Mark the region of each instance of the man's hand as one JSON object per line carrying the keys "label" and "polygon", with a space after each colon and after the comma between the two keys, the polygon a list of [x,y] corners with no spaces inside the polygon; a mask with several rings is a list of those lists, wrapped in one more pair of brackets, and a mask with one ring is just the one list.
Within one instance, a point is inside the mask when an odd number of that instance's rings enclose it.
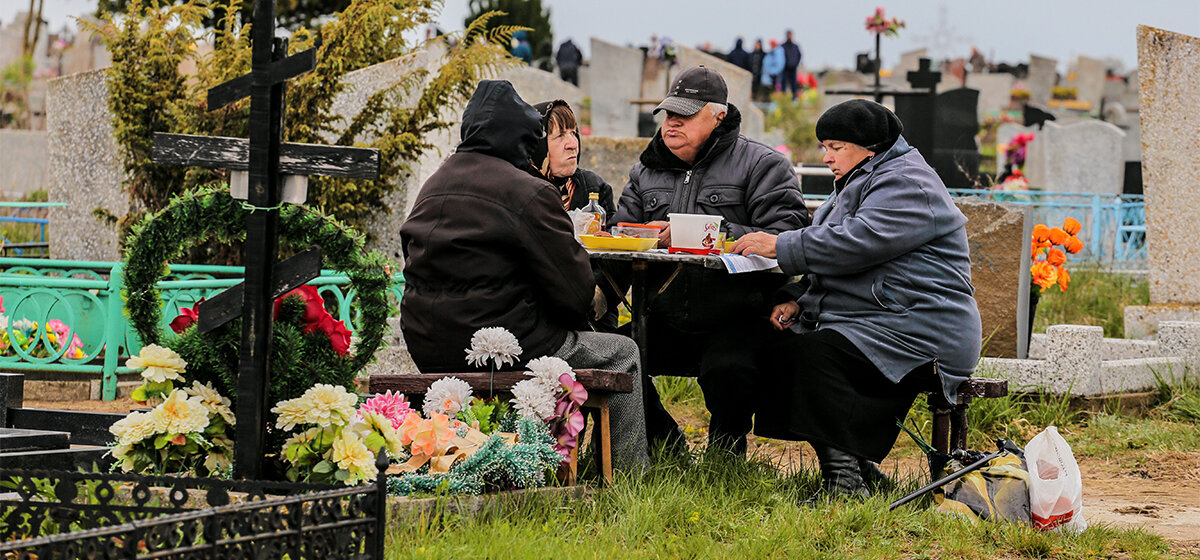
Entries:
{"label": "man's hand", "polygon": [[785,330],[796,321],[797,316],[800,311],[800,307],[797,302],[786,302],[775,306],[771,313],[769,321],[776,330]]}
{"label": "man's hand", "polygon": [[670,224],[668,221],[657,220],[659,221],[652,221],[647,223],[647,225],[657,226],[661,226],[658,236],[659,241],[657,247],[660,248],[669,248],[671,243]]}
{"label": "man's hand", "polygon": [[777,256],[776,249],[776,240],[777,236],[763,232],[752,232],[741,236],[732,246],[730,252],[743,255],[759,255],[770,258],[774,258]]}

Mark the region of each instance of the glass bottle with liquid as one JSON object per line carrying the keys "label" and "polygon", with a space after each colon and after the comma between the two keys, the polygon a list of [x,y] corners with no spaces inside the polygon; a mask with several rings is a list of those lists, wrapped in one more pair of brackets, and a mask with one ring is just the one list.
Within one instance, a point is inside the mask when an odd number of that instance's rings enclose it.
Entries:
{"label": "glass bottle with liquid", "polygon": [[603,231],[606,220],[606,212],[599,202],[599,194],[594,192],[589,194],[589,203],[581,210],[594,217],[587,227],[585,233],[588,235],[594,235]]}

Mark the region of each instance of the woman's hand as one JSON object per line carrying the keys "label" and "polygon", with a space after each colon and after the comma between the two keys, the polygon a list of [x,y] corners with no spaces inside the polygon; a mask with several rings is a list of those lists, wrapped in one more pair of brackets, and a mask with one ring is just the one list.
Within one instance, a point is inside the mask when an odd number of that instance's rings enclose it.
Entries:
{"label": "woman's hand", "polygon": [[777,236],[763,232],[752,232],[744,235],[737,239],[731,248],[730,252],[745,255],[759,255],[770,258],[774,258],[777,256],[776,247],[776,240]]}
{"label": "woman's hand", "polygon": [[668,221],[657,220],[659,221],[652,221],[647,223],[647,225],[656,226],[661,226],[658,236],[659,241],[657,247],[660,248],[669,248],[671,243],[670,224]]}
{"label": "woman's hand", "polygon": [[799,303],[794,302],[786,302],[775,306],[772,311],[769,319],[771,324],[778,330],[786,330],[795,320],[800,311]]}

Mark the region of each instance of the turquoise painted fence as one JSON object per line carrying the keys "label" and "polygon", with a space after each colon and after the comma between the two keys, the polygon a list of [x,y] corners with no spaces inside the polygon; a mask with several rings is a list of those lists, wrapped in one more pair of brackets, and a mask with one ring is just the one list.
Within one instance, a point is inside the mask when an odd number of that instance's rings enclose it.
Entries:
{"label": "turquoise painted fence", "polygon": [[[0,258],[0,371],[41,371],[101,374],[103,399],[115,399],[117,375],[132,372],[122,365],[127,357],[140,351],[141,342],[125,317],[121,296],[122,285],[121,263],[89,261],[63,261],[20,258]],[[164,305],[162,327],[165,331],[181,308],[193,307],[201,298],[209,297],[241,281],[242,267],[199,265],[171,265],[171,275],[158,284]],[[352,331],[356,330],[352,307],[355,291],[343,289],[351,282],[344,274],[323,270],[321,276],[310,282],[326,300],[334,302],[338,316]],[[397,274],[391,289],[397,304],[403,291],[404,279]]]}

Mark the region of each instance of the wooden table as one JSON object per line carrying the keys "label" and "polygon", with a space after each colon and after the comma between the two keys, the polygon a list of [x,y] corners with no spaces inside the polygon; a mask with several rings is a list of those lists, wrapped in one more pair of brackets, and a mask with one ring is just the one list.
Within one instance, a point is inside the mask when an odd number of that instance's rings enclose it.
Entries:
{"label": "wooden table", "polygon": [[[575,369],[576,378],[588,391],[588,398],[583,407],[598,411],[599,421],[597,427],[600,443],[597,454],[605,481],[610,484],[613,480],[609,402],[612,393],[632,393],[632,377],[630,373],[595,369]],[[370,377],[369,388],[372,393],[380,393],[388,390],[403,393],[412,401],[412,394],[423,395],[433,382],[448,376],[452,376],[467,382],[475,394],[483,395],[491,388],[497,392],[509,393],[514,384],[531,377],[522,371],[501,371],[493,374],[485,372],[420,374],[377,374]],[[571,454],[569,483],[573,483],[577,473],[578,457],[576,445]]]}

